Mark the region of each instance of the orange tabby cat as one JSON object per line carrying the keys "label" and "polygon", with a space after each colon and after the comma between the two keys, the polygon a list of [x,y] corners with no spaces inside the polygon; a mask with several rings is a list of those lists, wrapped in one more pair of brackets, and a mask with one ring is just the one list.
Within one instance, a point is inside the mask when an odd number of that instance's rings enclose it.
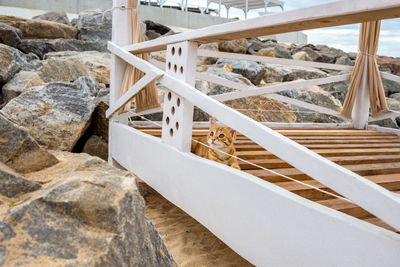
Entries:
{"label": "orange tabby cat", "polygon": [[[236,138],[236,131],[228,127],[219,126],[214,118],[211,118],[210,129],[207,136],[205,136],[199,139],[200,143],[208,144],[209,147],[204,146],[196,142],[192,141],[191,151],[198,156],[222,163],[237,169],[240,169],[237,159],[229,155],[236,155],[236,151],[234,145],[234,141]],[[224,152],[228,154],[225,154],[218,151],[218,149]]]}

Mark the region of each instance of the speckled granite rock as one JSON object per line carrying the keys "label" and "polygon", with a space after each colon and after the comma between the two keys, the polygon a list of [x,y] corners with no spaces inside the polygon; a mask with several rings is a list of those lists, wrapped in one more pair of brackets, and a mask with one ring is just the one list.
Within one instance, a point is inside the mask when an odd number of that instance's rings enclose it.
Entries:
{"label": "speckled granite rock", "polygon": [[23,39],[19,47],[23,52],[28,53],[33,53],[43,59],[46,54],[50,52],[69,51],[100,51],[105,52],[107,51],[106,47],[95,41],[88,41],[69,39]]}
{"label": "speckled granite rock", "polygon": [[96,156],[106,161],[108,160],[108,145],[106,141],[103,138],[96,135],[92,135],[85,144],[83,150],[84,153],[88,153],[89,155]]}
{"label": "speckled granite rock", "polygon": [[18,29],[22,32],[23,38],[33,38],[37,39],[41,38],[46,39],[46,38],[51,39],[61,38],[72,39],[76,39],[78,35],[78,29],[74,27],[59,23],[44,20],[32,19],[27,19],[19,17],[3,15],[0,15],[0,22],[5,23]]}
{"label": "speckled granite rock", "polygon": [[2,43],[6,45],[11,46],[15,48],[18,48],[19,44],[21,43],[22,33],[18,28],[16,28],[4,23],[0,23],[0,43]]}
{"label": "speckled granite rock", "polygon": [[20,203],[8,209],[0,214],[0,238],[1,242],[0,257],[0,264],[4,266],[144,266],[177,266],[153,225],[145,215],[144,201],[139,193],[135,177],[127,172],[119,170],[110,166],[104,161],[85,154],[78,154],[55,152],[61,163],[42,171],[31,174],[26,178],[38,182],[46,182],[42,190],[24,195]]}
{"label": "speckled granite rock", "polygon": [[77,21],[77,25],[76,25],[79,30],[79,39],[86,41],[91,41],[96,42],[105,47],[108,41],[111,40],[112,28],[112,11],[110,10],[105,12],[97,11],[85,11],[80,13]]}
{"label": "speckled granite rock", "polygon": [[89,77],[81,77],[73,83],[60,82],[50,83],[40,86],[34,87],[11,100],[1,111],[6,117],[15,121],[28,129],[30,133],[39,143],[47,148],[71,151],[78,140],[87,128],[89,126],[90,118],[97,104],[97,95],[99,91],[93,78]]}
{"label": "speckled granite rock", "polygon": [[41,188],[41,186],[39,183],[33,182],[19,175],[5,165],[0,162],[0,194],[9,198],[13,198],[19,195],[35,191]]}
{"label": "speckled granite rock", "polygon": [[44,149],[40,147],[38,143],[29,135],[28,130],[17,125],[5,117],[4,117],[0,111],[0,161],[18,172],[24,173],[27,172],[37,171],[55,164],[58,162],[56,158]]}
{"label": "speckled granite rock", "polygon": [[32,19],[46,20],[49,21],[60,23],[67,25],[70,25],[70,23],[66,12],[57,12],[51,11],[40,15],[32,17]]}
{"label": "speckled granite rock", "polygon": [[95,51],[85,51],[81,52],[75,51],[65,51],[61,52],[52,52],[45,55],[44,59],[75,59],[79,61],[86,66],[89,75],[96,79],[97,83],[102,83],[106,85],[110,85],[110,77],[111,57],[110,53]]}
{"label": "speckled granite rock", "polygon": [[36,63],[39,63],[36,56],[32,55],[27,55],[16,49],[12,47],[2,44],[0,44],[0,85],[5,83],[9,81],[13,76],[21,70],[30,70],[35,69],[38,67]]}

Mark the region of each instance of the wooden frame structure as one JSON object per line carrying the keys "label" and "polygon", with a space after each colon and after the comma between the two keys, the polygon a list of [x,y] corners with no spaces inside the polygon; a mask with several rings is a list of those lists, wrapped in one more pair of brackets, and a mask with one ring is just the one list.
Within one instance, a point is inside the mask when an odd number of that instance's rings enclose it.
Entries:
{"label": "wooden frame structure", "polygon": [[[317,67],[350,70],[347,66],[297,61],[197,50],[199,43],[210,42],[360,22],[371,20],[400,17],[400,3],[396,0],[380,2],[372,0],[342,1],[253,19],[214,26],[128,46],[127,33],[127,17],[123,9],[115,7],[113,17],[113,41],[109,43],[109,50],[113,53],[111,79],[110,108],[106,113],[110,121],[110,163],[130,170],[169,200],[192,216],[238,253],[257,266],[396,266],[400,259],[400,235],[354,218],[298,196],[275,185],[243,172],[198,157],[189,153],[193,124],[191,114],[194,105],[235,129],[275,155],[383,220],[394,228],[400,231],[400,197],[372,182],[322,157],[264,125],[226,106],[219,102],[248,96],[263,95],[331,115],[340,116],[337,112],[321,107],[292,102],[273,93],[289,88],[347,80],[348,74],[308,81],[298,81],[271,86],[248,88],[213,76],[195,72],[194,63],[197,56],[211,56],[287,64],[297,64]],[[147,84],[155,79],[169,90],[165,92],[161,140],[126,125],[126,116],[115,113]],[[195,77],[238,89],[238,92],[210,97],[193,88]],[[130,64],[147,74],[121,97],[120,90],[122,77],[126,64]],[[167,49],[167,62],[165,66],[159,62],[150,63],[135,57],[132,53],[156,51]],[[126,6],[126,0],[114,0],[114,7]],[[384,74],[384,78],[399,81],[398,76]],[[399,116],[396,112],[387,116]]]}

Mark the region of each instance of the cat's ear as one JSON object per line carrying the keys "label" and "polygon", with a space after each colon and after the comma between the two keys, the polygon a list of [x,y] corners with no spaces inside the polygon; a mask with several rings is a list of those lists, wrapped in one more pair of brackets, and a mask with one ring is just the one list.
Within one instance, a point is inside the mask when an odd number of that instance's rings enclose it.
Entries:
{"label": "cat's ear", "polygon": [[229,132],[233,139],[236,139],[236,132],[237,134],[236,130],[232,129],[233,128],[228,128]]}
{"label": "cat's ear", "polygon": [[217,123],[214,117],[211,117],[210,122],[210,129],[211,129],[217,126]]}

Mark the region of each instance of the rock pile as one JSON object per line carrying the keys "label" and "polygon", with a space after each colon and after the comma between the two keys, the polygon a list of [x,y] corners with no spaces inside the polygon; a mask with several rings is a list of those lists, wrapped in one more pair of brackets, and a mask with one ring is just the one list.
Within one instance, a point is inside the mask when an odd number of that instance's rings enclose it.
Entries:
{"label": "rock pile", "polygon": [[[111,16],[98,12],[88,12],[81,14],[76,27],[72,26],[65,15],[52,12],[33,19],[0,16],[0,232],[0,266],[26,265],[62,266],[89,265],[112,266],[177,266],[152,223],[145,217],[144,202],[137,188],[136,176],[112,167],[104,160],[108,160],[108,123],[104,116],[108,107],[111,55],[107,53],[105,45],[111,34]],[[93,157],[83,153],[73,153],[83,151],[103,158]]]}

